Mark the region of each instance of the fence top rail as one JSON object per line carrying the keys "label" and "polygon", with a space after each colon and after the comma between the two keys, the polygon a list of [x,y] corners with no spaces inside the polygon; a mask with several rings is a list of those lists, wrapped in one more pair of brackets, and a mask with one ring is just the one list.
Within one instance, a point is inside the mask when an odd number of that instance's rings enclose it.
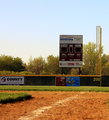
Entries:
{"label": "fence top rail", "polygon": [[101,77],[101,75],[63,75],[59,74],[61,75],[0,75],[0,77],[5,76],[9,76],[13,77],[11,76],[15,77],[13,76],[19,77],[28,76],[32,76],[35,77],[33,76],[40,77],[48,77],[46,76],[51,77]]}

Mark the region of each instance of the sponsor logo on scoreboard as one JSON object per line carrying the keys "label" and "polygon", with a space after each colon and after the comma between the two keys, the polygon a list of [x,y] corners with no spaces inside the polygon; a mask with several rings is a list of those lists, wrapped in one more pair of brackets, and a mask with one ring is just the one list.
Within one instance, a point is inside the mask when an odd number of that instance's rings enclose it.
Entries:
{"label": "sponsor logo on scoreboard", "polygon": [[83,63],[81,62],[83,61],[77,61],[79,62],[74,61],[76,62],[63,61],[59,61],[59,66],[62,67],[81,67]]}

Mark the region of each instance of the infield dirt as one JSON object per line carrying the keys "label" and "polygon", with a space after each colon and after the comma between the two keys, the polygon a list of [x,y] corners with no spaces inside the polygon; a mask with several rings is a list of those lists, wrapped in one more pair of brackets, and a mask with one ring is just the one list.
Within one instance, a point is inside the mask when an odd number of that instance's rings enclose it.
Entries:
{"label": "infield dirt", "polygon": [[[26,120],[68,120],[109,120],[109,93],[97,92],[52,92],[43,92],[45,91],[39,92],[27,92],[26,90],[26,93],[31,94],[33,97],[33,99],[25,101],[8,104],[0,104],[0,120],[21,120],[19,119]],[[18,91],[14,91],[15,93],[17,92],[18,94]],[[7,92],[5,91],[0,91],[1,92]],[[11,91],[6,91],[9,92],[13,92]],[[34,115],[33,113],[34,111]]]}

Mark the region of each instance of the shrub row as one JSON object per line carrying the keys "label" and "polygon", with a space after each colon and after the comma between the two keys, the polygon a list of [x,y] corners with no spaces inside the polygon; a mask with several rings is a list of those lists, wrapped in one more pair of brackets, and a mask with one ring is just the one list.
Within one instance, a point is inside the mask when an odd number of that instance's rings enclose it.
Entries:
{"label": "shrub row", "polygon": [[1,76],[6,75],[34,75],[34,73],[26,71],[19,72],[9,71],[0,71],[0,75],[3,75]]}

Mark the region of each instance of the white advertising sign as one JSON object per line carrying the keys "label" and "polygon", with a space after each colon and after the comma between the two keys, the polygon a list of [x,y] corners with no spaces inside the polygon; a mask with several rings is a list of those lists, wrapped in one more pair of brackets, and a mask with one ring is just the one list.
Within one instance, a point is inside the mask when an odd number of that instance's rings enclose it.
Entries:
{"label": "white advertising sign", "polygon": [[16,77],[8,76],[10,77],[6,76],[1,76],[0,79],[0,84],[5,85],[5,84],[10,85],[19,85],[24,84],[24,77],[20,77],[14,76]]}
{"label": "white advertising sign", "polygon": [[62,67],[81,67],[83,63],[81,62],[83,61],[59,61],[59,66]]}

